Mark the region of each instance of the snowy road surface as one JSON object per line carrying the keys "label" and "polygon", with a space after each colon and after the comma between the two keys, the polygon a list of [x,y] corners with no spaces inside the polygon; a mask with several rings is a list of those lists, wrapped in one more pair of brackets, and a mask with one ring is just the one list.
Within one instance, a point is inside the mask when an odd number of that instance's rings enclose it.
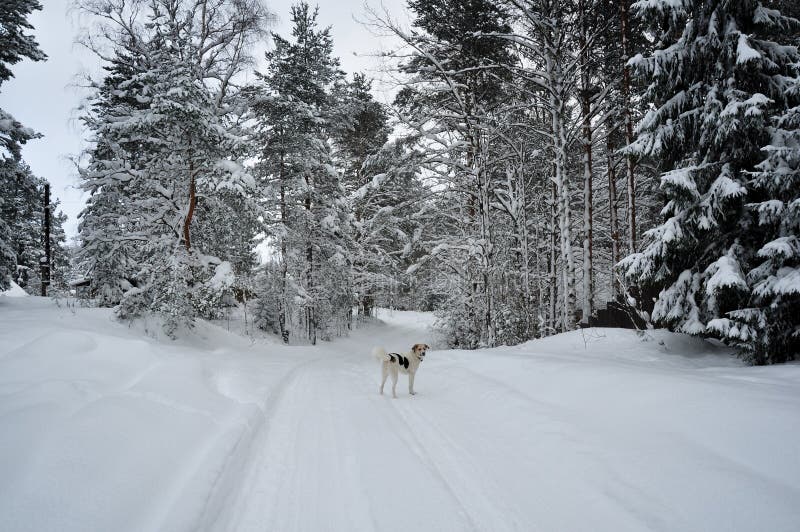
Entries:
{"label": "snowy road surface", "polygon": [[373,531],[800,531],[800,365],[747,368],[721,350],[686,337],[655,331],[642,338],[629,331],[599,330],[572,333],[515,347],[471,352],[432,350],[422,365],[416,384],[418,396],[408,397],[406,377],[401,377],[397,399],[378,395],[379,365],[368,355],[374,344],[398,351],[420,341],[435,343],[425,315],[399,312],[382,316],[385,322],[316,348],[247,341],[208,323],[199,326],[193,339],[174,342],[153,339],[112,320],[107,310],[58,307],[46,299],[0,297],[0,530],[7,531]]}

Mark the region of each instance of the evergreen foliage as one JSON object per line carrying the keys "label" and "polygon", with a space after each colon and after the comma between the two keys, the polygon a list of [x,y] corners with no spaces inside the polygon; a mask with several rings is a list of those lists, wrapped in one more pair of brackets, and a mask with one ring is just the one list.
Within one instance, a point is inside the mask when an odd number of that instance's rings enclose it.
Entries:
{"label": "evergreen foliage", "polygon": [[[119,33],[114,43],[116,55],[83,120],[95,136],[88,163],[82,170],[83,187],[91,193],[80,229],[85,263],[101,304],[117,305],[117,315],[126,319],[153,312],[163,319],[165,333],[173,336],[179,327],[191,324],[195,316],[214,317],[224,293],[231,290],[239,273],[248,271],[253,260],[247,229],[254,227],[253,179],[242,164],[247,142],[235,116],[231,115],[236,96],[229,83],[243,63],[228,63],[251,32],[258,32],[260,20],[245,18],[253,25],[216,26],[203,15],[204,6],[194,3],[177,4],[156,2],[140,13],[135,37],[124,31],[129,19],[117,12],[109,25]],[[217,2],[218,9],[231,8],[234,21],[243,4]],[[210,45],[203,42],[214,28],[232,40],[214,38]],[[227,67],[229,78],[219,78]]]}
{"label": "evergreen foliage", "polygon": [[[790,355],[794,326],[767,324],[767,317],[778,318],[785,308],[770,316],[770,303],[792,305],[796,292],[786,284],[782,248],[773,238],[792,237],[795,229],[770,215],[773,201],[792,200],[785,192],[792,184],[792,134],[783,128],[792,124],[791,109],[796,106],[797,76],[796,22],[752,0],[711,3],[688,1],[650,1],[634,4],[658,39],[652,55],[633,58],[633,65],[651,81],[645,97],[656,106],[641,121],[638,138],[628,149],[638,155],[654,158],[662,169],[661,186],[666,202],[662,212],[665,222],[647,233],[648,246],[623,260],[624,273],[644,294],[659,291],[652,316],[654,321],[691,334],[719,336],[747,348],[756,362],[779,361]],[[786,331],[787,335],[775,335],[772,326]]]}
{"label": "evergreen foliage", "polygon": [[[33,215],[27,217],[20,213],[20,209],[39,205],[42,201],[35,201],[31,191],[35,189],[35,179],[21,160],[21,146],[30,140],[40,137],[38,133],[24,126],[6,111],[0,108],[0,192],[0,264],[0,291],[8,289],[10,277],[19,278],[17,274],[20,267],[27,272],[30,265],[25,262],[30,247],[18,239],[34,239],[38,232],[21,232],[21,224],[26,224],[34,219]],[[0,10],[0,86],[13,76],[11,67],[25,58],[35,61],[45,60],[47,56],[43,53],[32,35],[24,33],[33,27],[27,19],[31,13],[42,8],[38,0],[6,0]],[[25,201],[34,201],[26,206]]]}
{"label": "evergreen foliage", "polygon": [[315,343],[318,336],[327,339],[348,325],[351,306],[350,251],[349,221],[341,175],[335,166],[332,142],[337,114],[332,90],[344,77],[333,54],[333,44],[329,28],[318,28],[317,21],[318,11],[302,1],[291,8],[293,42],[273,33],[275,48],[266,54],[266,72],[258,75],[260,82],[251,89],[251,104],[258,124],[255,142],[259,149],[257,170],[263,197],[269,198],[264,204],[265,235],[279,249],[280,295],[277,309],[271,314],[279,320],[276,326],[287,343],[292,336]]}
{"label": "evergreen foliage", "polygon": [[[31,294],[40,294],[41,278],[40,273],[41,259],[45,257],[44,238],[44,188],[46,180],[35,176],[26,164],[21,161],[15,164],[7,163],[7,168],[0,183],[0,223],[5,225],[9,270],[6,274],[18,285]],[[57,213],[58,202],[51,200],[50,208],[51,216],[50,246],[51,250],[50,270],[51,274],[51,286],[58,290],[64,290],[66,281],[65,275],[69,267],[67,254],[64,248],[66,241],[63,225],[66,219],[64,213]]]}

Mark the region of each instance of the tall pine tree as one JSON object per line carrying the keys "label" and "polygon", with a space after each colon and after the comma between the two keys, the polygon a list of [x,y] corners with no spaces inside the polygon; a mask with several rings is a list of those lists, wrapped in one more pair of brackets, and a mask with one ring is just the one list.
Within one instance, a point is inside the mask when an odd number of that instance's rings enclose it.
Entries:
{"label": "tall pine tree", "polygon": [[248,11],[248,2],[215,1],[214,16],[208,16],[208,2],[159,2],[100,8],[93,2],[83,7],[106,20],[105,33],[117,54],[84,119],[95,137],[87,166],[83,169],[84,187],[92,193],[80,229],[85,263],[100,294],[101,303],[117,304],[118,315],[127,318],[152,312],[162,316],[166,333],[174,335],[178,326],[191,323],[194,316],[214,316],[223,292],[231,288],[237,272],[248,270],[252,260],[249,237],[242,238],[235,230],[252,228],[256,211],[248,202],[255,182],[242,165],[246,142],[235,115],[238,94],[231,81],[244,68],[245,46],[252,34],[260,32],[260,11]]}
{"label": "tall pine tree", "polygon": [[259,81],[251,90],[251,103],[257,123],[258,175],[264,199],[265,236],[273,243],[279,254],[277,268],[269,268],[281,277],[273,282],[266,279],[260,305],[266,308],[271,307],[275,292],[279,294],[276,307],[263,311],[277,319],[276,328],[287,343],[292,337],[316,343],[318,337],[327,338],[347,328],[351,314],[350,229],[341,174],[335,166],[332,141],[338,126],[335,119],[340,116],[332,93],[343,75],[334,56],[330,28],[318,28],[318,11],[302,1],[291,8],[292,41],[273,33],[275,48],[266,54],[266,71],[258,75]]}

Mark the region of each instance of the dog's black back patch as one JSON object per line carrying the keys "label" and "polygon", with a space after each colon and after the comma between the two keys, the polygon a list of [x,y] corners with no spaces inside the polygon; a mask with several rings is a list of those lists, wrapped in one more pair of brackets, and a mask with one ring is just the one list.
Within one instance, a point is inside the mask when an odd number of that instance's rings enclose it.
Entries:
{"label": "dog's black back patch", "polygon": [[393,357],[397,357],[397,363],[402,366],[406,369],[408,369],[409,363],[409,359],[397,353],[389,353],[390,361],[391,362],[395,362],[395,358]]}

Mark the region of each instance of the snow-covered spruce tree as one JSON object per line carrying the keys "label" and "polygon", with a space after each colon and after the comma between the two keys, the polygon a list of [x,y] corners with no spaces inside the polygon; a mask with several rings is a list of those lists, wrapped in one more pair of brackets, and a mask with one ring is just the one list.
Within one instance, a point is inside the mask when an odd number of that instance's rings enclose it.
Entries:
{"label": "snow-covered spruce tree", "polygon": [[[285,342],[295,338],[315,343],[318,336],[326,338],[344,331],[349,324],[351,311],[350,246],[350,228],[344,189],[333,157],[332,142],[338,116],[332,91],[343,75],[334,56],[330,28],[318,28],[316,11],[303,1],[291,8],[292,41],[273,33],[275,48],[266,54],[266,71],[258,75],[259,81],[250,89],[251,105],[257,125],[256,143],[259,162],[256,168],[264,202],[265,236],[273,242],[279,254],[280,290],[281,295],[277,311],[278,327]],[[262,296],[272,297],[272,282]]]}
{"label": "snow-covered spruce tree", "polygon": [[[34,37],[23,33],[32,27],[27,17],[34,11],[42,9],[40,2],[36,0],[5,0],[0,11],[0,86],[6,81],[12,77],[11,66],[26,58],[35,61],[45,60],[47,56],[43,53]],[[34,131],[23,126],[4,110],[0,109],[0,164],[10,159],[18,160],[20,156],[20,145],[33,138],[39,136]]]}
{"label": "snow-covered spruce tree", "polygon": [[[33,36],[25,34],[25,30],[33,28],[27,18],[34,11],[42,9],[39,0],[6,0],[0,10],[0,86],[12,76],[11,66],[26,58],[36,61],[45,60],[46,56],[39,47]],[[18,176],[21,145],[39,135],[29,128],[25,127],[6,111],[0,108],[0,186],[4,189],[14,187]],[[10,276],[16,272],[16,253],[14,249],[14,238],[12,234],[12,223],[0,215],[0,291],[8,288]],[[0,195],[0,211],[9,212],[14,208],[4,204],[7,200],[6,195]]]}
{"label": "snow-covered spruce tree", "polygon": [[87,3],[84,8],[104,21],[100,28],[117,55],[85,121],[96,137],[83,175],[85,188],[93,192],[80,229],[90,275],[99,279],[103,302],[113,304],[121,296],[117,314],[124,318],[155,312],[163,318],[165,331],[170,335],[197,315],[211,316],[221,296],[235,280],[230,258],[247,265],[249,260],[248,239],[219,240],[251,225],[245,197],[253,193],[253,181],[241,165],[245,142],[230,113],[236,104],[235,77],[246,65],[244,47],[264,19],[258,3],[200,0],[193,2],[136,2],[126,5]]}
{"label": "snow-covered spruce tree", "polygon": [[[791,108],[796,104],[797,49],[795,23],[756,1],[743,0],[717,2],[649,0],[635,3],[632,8],[649,23],[649,31],[658,38],[652,55],[631,60],[638,73],[651,81],[645,97],[655,105],[640,124],[637,140],[627,148],[632,153],[657,160],[662,171],[661,185],[666,201],[663,224],[649,231],[645,249],[622,260],[621,266],[628,281],[636,286],[644,298],[657,293],[652,320],[684,333],[721,337],[747,347],[756,362],[772,361],[763,346],[777,347],[776,360],[785,359],[787,335],[775,335],[773,327],[783,329],[786,325],[766,324],[765,319],[779,317],[763,311],[773,303],[792,305],[794,290],[782,291],[781,272],[786,258],[791,269],[792,244],[779,238],[793,236],[792,222],[783,223],[774,215],[780,202],[792,199],[791,150],[793,121]],[[737,327],[735,320],[745,321],[749,327]],[[770,146],[765,161],[763,147]]]}
{"label": "snow-covered spruce tree", "polygon": [[[10,279],[24,288],[33,273],[30,268],[31,253],[36,249],[41,233],[41,226],[36,224],[36,210],[42,208],[42,201],[38,193],[36,180],[27,167],[20,161],[8,160],[0,164],[0,227],[0,253],[1,257],[0,266],[5,284],[2,289],[7,288]],[[38,256],[33,266],[38,267]]]}
{"label": "snow-covered spruce tree", "polygon": [[[755,255],[743,271],[750,295],[743,307],[728,313],[728,317],[712,320],[708,325],[708,330],[742,349],[747,359],[755,364],[778,363],[796,359],[800,350],[800,54],[785,48],[781,52],[795,64],[794,77],[780,75],[777,68],[773,81],[780,89],[773,93],[770,107],[778,109],[771,122],[769,144],[763,149],[767,157],[758,164],[752,180],[748,182],[748,209],[757,222]],[[800,44],[800,22],[781,19],[777,12],[762,11],[760,16],[771,19],[777,30],[795,36],[795,42]]]}
{"label": "snow-covered spruce tree", "polygon": [[[9,287],[11,277],[15,269],[15,256],[11,243],[13,242],[9,225],[1,215],[0,218],[0,291],[5,290]],[[3,208],[6,200],[0,198],[0,208]]]}

